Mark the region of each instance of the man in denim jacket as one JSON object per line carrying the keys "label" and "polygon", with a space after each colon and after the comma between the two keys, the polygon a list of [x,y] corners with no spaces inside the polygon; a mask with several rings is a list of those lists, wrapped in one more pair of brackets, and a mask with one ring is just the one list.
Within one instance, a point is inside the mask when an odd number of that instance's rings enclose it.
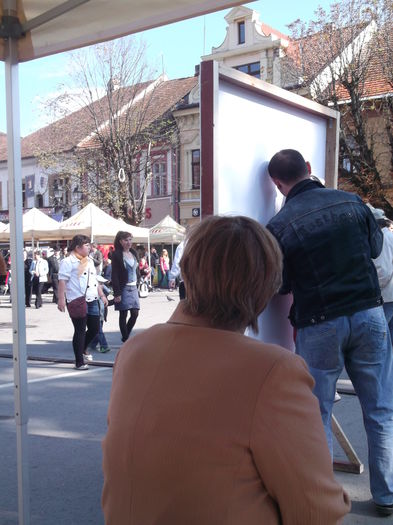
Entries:
{"label": "man in denim jacket", "polygon": [[299,152],[290,149],[278,152],[270,161],[268,169],[273,182],[286,198],[285,206],[266,226],[280,243],[284,257],[284,271],[282,293],[293,292],[294,300],[290,315],[291,324],[297,328],[296,353],[305,359],[316,382],[314,392],[319,400],[321,413],[329,446],[332,453],[331,418],[337,380],[345,366],[361,403],[368,440],[371,492],[378,511],[383,515],[393,514],[393,374],[392,347],[383,308],[376,270],[372,262],[382,251],[383,236],[369,208],[354,194],[326,188],[320,183],[310,178],[310,167]]}

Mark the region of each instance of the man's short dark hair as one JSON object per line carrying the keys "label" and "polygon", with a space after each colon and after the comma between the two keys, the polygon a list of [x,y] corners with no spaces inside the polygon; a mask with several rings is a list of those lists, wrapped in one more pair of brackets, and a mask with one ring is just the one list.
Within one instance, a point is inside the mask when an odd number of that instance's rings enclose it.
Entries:
{"label": "man's short dark hair", "polygon": [[291,183],[303,178],[308,175],[308,168],[306,162],[303,157],[298,151],[290,149],[284,149],[275,154],[270,161],[268,166],[268,170],[271,177],[285,183]]}

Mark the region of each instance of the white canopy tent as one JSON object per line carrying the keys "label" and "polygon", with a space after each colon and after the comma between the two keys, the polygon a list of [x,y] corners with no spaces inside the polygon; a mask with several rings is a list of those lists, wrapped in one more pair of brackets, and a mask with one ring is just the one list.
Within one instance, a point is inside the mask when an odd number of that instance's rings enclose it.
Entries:
{"label": "white canopy tent", "polygon": [[185,235],[186,229],[175,221],[168,215],[158,223],[150,229],[150,243],[165,243],[178,244],[184,239]]}
{"label": "white canopy tent", "polygon": [[[22,222],[23,226],[23,237],[24,241],[32,241],[33,245],[35,240],[51,240],[59,238],[59,223],[47,215],[36,208],[32,208],[23,214]],[[2,232],[0,229],[0,241],[10,241],[10,224],[7,224]]]}
{"label": "white canopy tent", "polygon": [[[150,229],[150,243],[164,243],[171,244],[172,247],[171,252],[171,260],[173,263],[174,253],[174,244],[178,244],[184,239],[185,235],[185,228],[172,219],[168,214],[157,224]],[[149,263],[150,265],[150,258]],[[150,256],[150,250],[149,253]]]}
{"label": "white canopy tent", "polygon": [[149,232],[148,228],[142,228],[129,225],[123,221],[116,219],[108,214],[92,203],[89,204],[65,221],[61,223],[58,229],[60,239],[69,239],[78,234],[82,234],[87,236],[93,241],[99,243],[113,243],[115,235],[119,230],[126,231],[132,234],[134,243],[148,243],[149,239]]}
{"label": "white canopy tent", "polygon": [[0,0],[0,60],[5,60],[5,69],[9,190],[10,244],[15,278],[12,282],[13,352],[15,391],[15,414],[17,434],[18,476],[18,506],[19,524],[29,525],[30,521],[29,504],[29,464],[27,456],[27,433],[28,411],[26,351],[26,328],[24,304],[23,270],[22,182],[20,131],[18,63],[63,51],[111,39],[168,23],[241,4],[239,0],[147,0],[143,2],[135,0],[113,0],[109,1],[95,0]]}

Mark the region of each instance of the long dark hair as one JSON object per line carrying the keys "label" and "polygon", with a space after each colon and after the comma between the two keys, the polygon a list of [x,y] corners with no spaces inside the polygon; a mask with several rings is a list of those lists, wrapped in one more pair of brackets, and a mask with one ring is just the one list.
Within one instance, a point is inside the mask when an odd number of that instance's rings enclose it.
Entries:
{"label": "long dark hair", "polygon": [[125,239],[129,237],[133,237],[131,233],[130,232],[122,231],[118,231],[114,240],[114,247],[115,251],[123,251],[123,248],[120,241]]}

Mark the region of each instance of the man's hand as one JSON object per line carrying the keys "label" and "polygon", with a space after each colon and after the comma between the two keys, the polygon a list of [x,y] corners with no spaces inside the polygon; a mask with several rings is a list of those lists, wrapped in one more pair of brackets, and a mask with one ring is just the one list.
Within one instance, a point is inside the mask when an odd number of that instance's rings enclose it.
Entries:
{"label": "man's hand", "polygon": [[114,296],[114,301],[115,303],[119,303],[121,300],[121,296],[116,296],[115,298]]}
{"label": "man's hand", "polygon": [[168,285],[169,283],[169,288],[173,288],[173,289],[175,288],[176,280],[174,279],[170,279]]}
{"label": "man's hand", "polygon": [[105,307],[109,306],[108,305],[108,300],[106,296],[105,295],[102,297],[101,298]]}

